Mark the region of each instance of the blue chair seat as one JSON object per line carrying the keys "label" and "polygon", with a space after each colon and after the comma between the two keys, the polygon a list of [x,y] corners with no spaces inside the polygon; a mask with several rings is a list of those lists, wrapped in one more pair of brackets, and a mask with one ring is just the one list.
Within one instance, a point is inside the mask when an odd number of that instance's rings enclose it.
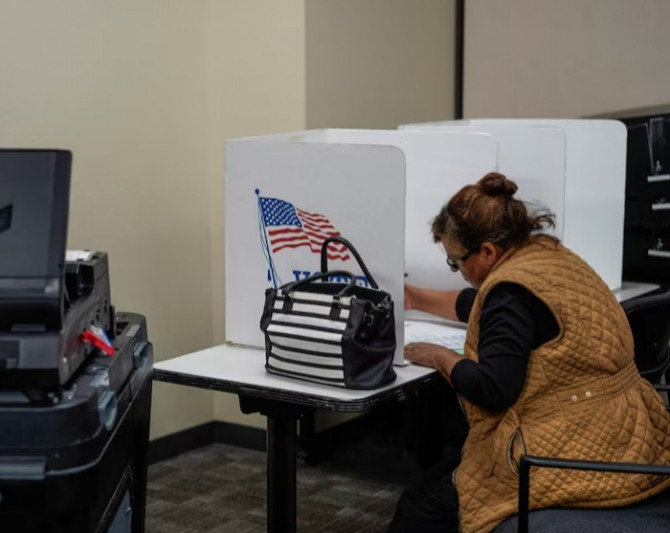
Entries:
{"label": "blue chair seat", "polygon": [[[599,509],[559,509],[555,508],[531,511],[529,515],[529,533],[668,533],[670,529],[670,489],[664,492],[644,501],[627,507]],[[498,526],[493,533],[518,533],[518,516],[513,516]]]}

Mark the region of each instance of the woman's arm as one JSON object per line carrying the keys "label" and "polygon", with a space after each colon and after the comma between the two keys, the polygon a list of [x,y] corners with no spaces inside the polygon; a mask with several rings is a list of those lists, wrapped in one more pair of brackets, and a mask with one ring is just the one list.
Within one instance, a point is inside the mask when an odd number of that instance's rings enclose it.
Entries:
{"label": "woman's arm", "polygon": [[518,399],[524,386],[530,353],[559,334],[560,328],[548,306],[525,288],[511,283],[503,283],[498,285],[489,293],[481,311],[479,323],[480,327],[478,346],[478,362],[467,359],[452,367],[451,382],[458,393],[473,403],[490,411],[499,412],[513,405]]}
{"label": "woman's arm", "polygon": [[456,311],[456,303],[458,296],[461,291],[444,291],[422,288],[406,284],[404,291],[404,310],[416,310],[424,312],[450,320],[459,321]]}
{"label": "woman's arm", "polygon": [[499,412],[513,405],[519,397],[525,382],[528,362],[531,352],[558,335],[560,330],[555,318],[547,306],[525,288],[511,283],[501,283],[490,292],[482,308],[479,322],[478,361],[466,359],[443,347],[422,343],[411,344],[405,347],[405,357],[418,364],[434,368],[450,381],[457,392],[474,404],[494,412]]}

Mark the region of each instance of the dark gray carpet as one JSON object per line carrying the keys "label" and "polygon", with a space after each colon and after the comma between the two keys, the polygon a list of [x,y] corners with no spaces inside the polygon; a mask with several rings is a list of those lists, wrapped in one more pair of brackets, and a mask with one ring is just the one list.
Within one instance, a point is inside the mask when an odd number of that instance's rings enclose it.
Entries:
{"label": "dark gray carpet", "polygon": [[[146,533],[260,533],[266,531],[266,474],[264,453],[217,444],[150,466],[147,498]],[[388,442],[369,439],[333,455],[316,466],[298,464],[298,531],[302,533],[380,533],[385,531],[401,491],[420,470],[414,461],[398,446]]]}

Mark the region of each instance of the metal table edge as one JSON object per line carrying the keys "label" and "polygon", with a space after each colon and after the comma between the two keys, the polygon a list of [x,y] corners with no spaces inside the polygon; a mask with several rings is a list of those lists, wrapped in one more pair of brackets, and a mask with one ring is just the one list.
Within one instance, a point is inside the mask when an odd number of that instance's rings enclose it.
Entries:
{"label": "metal table edge", "polygon": [[400,386],[380,390],[364,398],[351,400],[330,398],[312,394],[295,392],[253,385],[246,385],[229,380],[196,376],[191,374],[153,368],[153,380],[162,382],[232,393],[240,395],[267,399],[292,404],[313,407],[342,412],[357,412],[366,410],[391,400],[403,398],[409,393],[439,378],[439,373],[435,372],[418,378]]}

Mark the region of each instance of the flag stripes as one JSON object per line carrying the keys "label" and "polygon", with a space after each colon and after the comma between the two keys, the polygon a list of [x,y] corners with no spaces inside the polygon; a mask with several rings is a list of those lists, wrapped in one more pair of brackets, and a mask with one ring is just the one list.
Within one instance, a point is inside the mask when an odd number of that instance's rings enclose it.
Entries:
{"label": "flag stripes", "polygon": [[[328,218],[321,214],[313,213],[297,208],[289,202],[275,198],[259,197],[262,218],[267,234],[272,253],[289,248],[309,247],[311,252],[320,253],[324,241],[329,237],[341,235]],[[328,258],[332,260],[338,259],[344,261],[351,258],[345,245],[338,243],[333,243],[328,246]]]}

